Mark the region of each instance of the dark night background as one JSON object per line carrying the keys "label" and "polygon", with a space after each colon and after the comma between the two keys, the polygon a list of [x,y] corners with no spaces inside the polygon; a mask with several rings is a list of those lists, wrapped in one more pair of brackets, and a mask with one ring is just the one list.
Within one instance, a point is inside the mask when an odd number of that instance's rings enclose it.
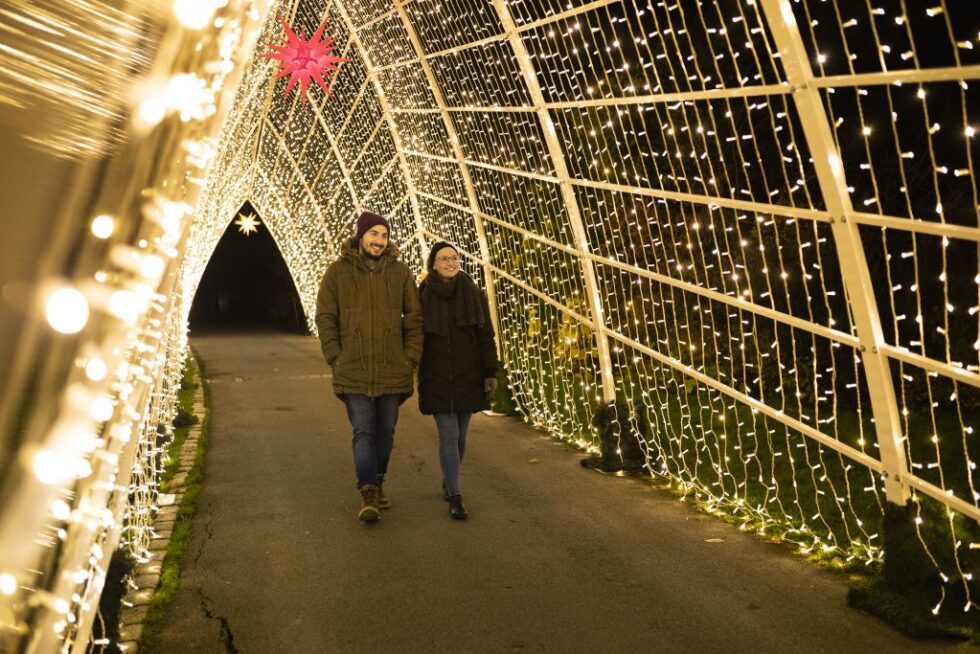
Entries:
{"label": "dark night background", "polygon": [[285,262],[276,244],[261,218],[249,202],[245,202],[239,213],[243,215],[256,215],[260,221],[257,232],[247,235],[241,233],[235,222],[237,216],[230,221],[205,270],[194,300],[190,315],[190,327],[192,331],[238,328],[265,328],[304,333],[308,331],[301,303]]}

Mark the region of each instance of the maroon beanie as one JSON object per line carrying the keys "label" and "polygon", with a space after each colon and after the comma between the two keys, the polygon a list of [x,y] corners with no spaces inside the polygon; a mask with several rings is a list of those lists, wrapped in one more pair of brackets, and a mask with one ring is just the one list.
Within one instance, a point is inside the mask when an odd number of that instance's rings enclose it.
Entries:
{"label": "maroon beanie", "polygon": [[386,219],[380,215],[369,211],[362,211],[358,217],[356,224],[356,240],[360,241],[365,233],[373,227],[378,226],[384,226],[390,234],[391,229],[390,225]]}

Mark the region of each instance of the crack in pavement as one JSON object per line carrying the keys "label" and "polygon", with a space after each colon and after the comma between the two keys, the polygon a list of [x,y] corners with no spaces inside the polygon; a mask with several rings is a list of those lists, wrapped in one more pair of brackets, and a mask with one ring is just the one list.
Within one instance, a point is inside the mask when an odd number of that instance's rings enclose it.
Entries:
{"label": "crack in pavement", "polygon": [[215,613],[209,606],[215,603],[205,595],[204,591],[199,588],[196,589],[202,600],[201,607],[204,613],[209,620],[217,620],[220,626],[221,636],[224,643],[226,654],[239,654],[234,642],[234,636],[228,620],[225,616],[215,615]]}
{"label": "crack in pavement", "polygon": [[211,516],[209,513],[204,523],[206,537],[202,543],[201,543],[194,560],[195,564],[199,563],[200,560],[208,543],[209,543],[213,540],[213,536],[211,520]]}

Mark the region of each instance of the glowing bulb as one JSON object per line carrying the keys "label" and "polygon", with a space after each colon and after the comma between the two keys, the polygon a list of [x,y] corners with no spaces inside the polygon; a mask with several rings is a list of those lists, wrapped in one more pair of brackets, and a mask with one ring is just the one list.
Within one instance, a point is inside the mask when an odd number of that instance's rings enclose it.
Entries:
{"label": "glowing bulb", "polygon": [[87,323],[89,315],[89,308],[87,300],[81,292],[73,288],[62,288],[50,293],[45,306],[46,317],[50,326],[58,332],[66,334],[75,334],[81,331]]}
{"label": "glowing bulb", "polygon": [[130,326],[134,326],[138,320],[139,314],[139,302],[135,293],[127,290],[116,290],[110,297],[109,308],[113,315],[114,315]]}
{"label": "glowing bulb", "polygon": [[140,266],[140,273],[145,279],[157,281],[163,273],[165,265],[163,259],[156,255],[148,255],[143,257]]}
{"label": "glowing bulb", "polygon": [[70,517],[71,511],[70,506],[64,500],[58,499],[53,502],[51,512],[52,512],[52,516],[58,520],[66,520]]}
{"label": "glowing bulb", "polygon": [[103,240],[107,239],[113,234],[115,227],[115,221],[110,215],[103,214],[94,218],[91,224],[91,231],[96,237]]}
{"label": "glowing bulb", "polygon": [[180,230],[182,221],[184,217],[189,211],[188,205],[178,202],[168,201],[163,203],[162,208],[162,215],[160,218],[160,223],[164,230],[171,239],[175,238]]}
{"label": "glowing bulb", "polygon": [[161,97],[153,96],[143,100],[140,104],[137,110],[137,115],[141,123],[147,127],[151,127],[161,122],[166,114],[167,107],[165,102]]}
{"label": "glowing bulb", "polygon": [[66,456],[50,450],[42,450],[35,455],[32,464],[33,471],[38,480],[44,484],[50,485],[66,481],[72,478],[71,462]]}
{"label": "glowing bulb", "polygon": [[93,358],[88,361],[85,366],[85,373],[87,378],[92,381],[98,382],[105,379],[108,371],[106,363],[101,358]]}
{"label": "glowing bulb", "polygon": [[210,24],[218,3],[213,0],[175,0],[174,5],[174,12],[181,24],[189,29],[199,30]]}
{"label": "glowing bulb", "polygon": [[114,407],[110,398],[106,396],[101,396],[93,400],[90,409],[90,413],[93,419],[99,422],[106,422],[111,418],[114,412]]}
{"label": "glowing bulb", "polygon": [[0,574],[0,594],[9,596],[15,593],[17,588],[17,582],[15,577],[9,573]]}

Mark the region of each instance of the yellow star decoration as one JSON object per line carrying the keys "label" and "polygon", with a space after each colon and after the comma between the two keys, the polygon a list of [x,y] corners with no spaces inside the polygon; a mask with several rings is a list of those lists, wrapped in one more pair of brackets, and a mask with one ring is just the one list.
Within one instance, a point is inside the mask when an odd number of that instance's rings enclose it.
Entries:
{"label": "yellow star decoration", "polygon": [[241,234],[248,236],[252,233],[257,233],[260,222],[256,216],[250,215],[238,214],[235,223],[238,227]]}

